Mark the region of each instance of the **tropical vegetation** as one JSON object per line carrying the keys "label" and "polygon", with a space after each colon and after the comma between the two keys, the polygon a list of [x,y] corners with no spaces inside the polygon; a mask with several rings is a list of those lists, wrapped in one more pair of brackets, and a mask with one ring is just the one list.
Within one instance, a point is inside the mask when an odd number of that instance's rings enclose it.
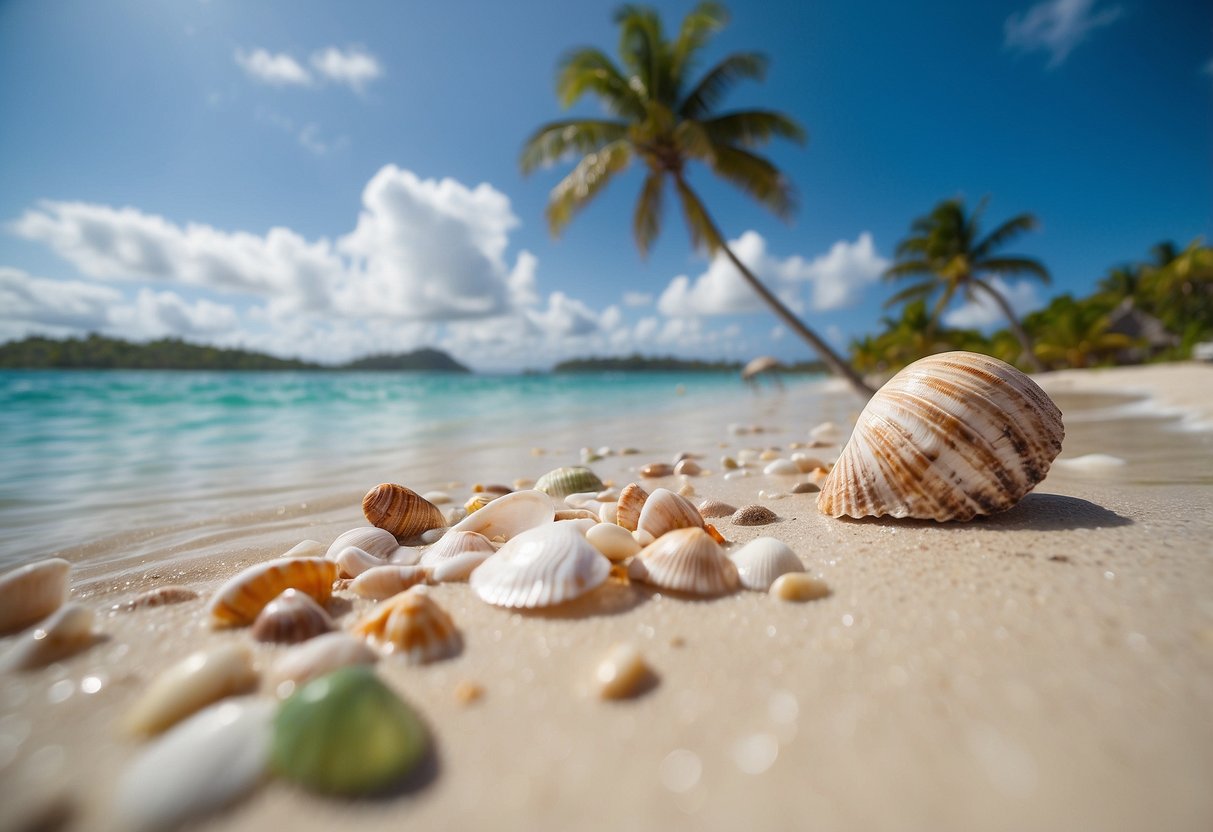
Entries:
{"label": "tropical vegetation", "polygon": [[543,124],[525,143],[519,161],[524,174],[577,157],[576,165],[550,193],[546,214],[551,231],[558,235],[571,219],[636,160],[646,172],[633,215],[633,236],[642,255],[647,253],[661,231],[665,193],[671,186],[676,195],[693,244],[713,254],[721,252],[790,329],[809,343],[827,365],[866,397],[873,392],[860,376],[756,277],[735,254],[691,182],[692,165],[701,165],[747,194],[782,219],[790,218],[797,206],[794,186],[770,160],[754,151],[776,138],[804,143],[806,132],[794,119],[778,111],[753,109],[719,111],[724,95],[740,81],[764,79],[768,62],[763,54],[748,51],[728,54],[696,78],[693,74],[708,42],[729,20],[723,5],[703,1],[686,15],[676,36],[668,38],[656,10],[627,4],[617,11],[619,64],[599,48],[575,48],[560,62],[556,75],[556,95],[566,109],[587,95],[597,98],[609,115],[605,118],[576,117]]}

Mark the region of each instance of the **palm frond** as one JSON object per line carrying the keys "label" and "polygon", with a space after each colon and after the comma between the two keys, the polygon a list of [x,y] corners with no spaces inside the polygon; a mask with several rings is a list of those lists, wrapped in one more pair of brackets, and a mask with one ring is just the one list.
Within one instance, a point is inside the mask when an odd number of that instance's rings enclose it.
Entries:
{"label": "palm frond", "polygon": [[973,249],[974,260],[979,260],[992,253],[1006,243],[1025,232],[1037,229],[1040,225],[1034,215],[1024,213],[1005,221],[981,240]]}
{"label": "palm frond", "polygon": [[551,192],[546,212],[550,231],[554,235],[558,235],[577,212],[590,202],[610,180],[617,173],[626,167],[631,158],[631,148],[627,142],[621,140],[610,143],[598,151],[587,154],[576,166]]}
{"label": "palm frond", "polygon": [[924,300],[930,297],[941,285],[934,281],[924,281],[906,287],[889,298],[883,304],[884,308],[889,308],[905,302],[916,300]]}
{"label": "palm frond", "polygon": [[768,62],[766,57],[760,53],[751,52],[729,54],[707,72],[681,103],[678,108],[679,115],[685,118],[700,119],[712,111],[721,99],[736,82],[749,79],[760,80],[764,78]]}
{"label": "palm frond", "polygon": [[663,203],[665,177],[663,172],[651,171],[646,178],[636,205],[633,223],[634,237],[642,257],[647,256],[652,244],[660,233]]}
{"label": "palm frond", "polygon": [[798,203],[795,190],[791,183],[770,161],[749,151],[729,145],[715,146],[713,157],[708,163],[714,172],[726,179],[761,203],[781,219],[788,220],[795,212]]}
{"label": "palm frond", "polygon": [[574,154],[583,154],[596,151],[612,141],[625,138],[628,132],[628,124],[618,121],[586,119],[572,119],[548,123],[537,130],[525,142],[520,158],[520,166],[523,173],[528,174],[541,166],[557,163]]}
{"label": "palm frond", "polygon": [[624,64],[643,87],[645,97],[653,101],[662,100],[667,64],[665,45],[660,18],[655,10],[648,7],[626,4],[618,9],[614,18],[620,29],[620,38],[618,50]]}
{"label": "palm frond", "polygon": [[728,13],[724,6],[715,2],[700,2],[684,19],[678,37],[673,46],[670,70],[675,95],[680,94],[680,87],[686,73],[693,63],[696,55],[713,35],[727,24],[729,18]]}
{"label": "palm frond", "polygon": [[561,61],[557,71],[556,92],[561,105],[567,108],[588,92],[597,96],[611,113],[623,117],[642,119],[645,113],[644,102],[611,59],[600,50],[592,48],[581,48],[567,54]]}
{"label": "palm frond", "polygon": [[982,271],[1008,275],[1024,275],[1037,278],[1046,285],[1050,284],[1051,278],[1046,268],[1038,261],[1032,258],[1022,257],[1003,257],[1001,258],[991,258],[984,260],[978,264]]}
{"label": "palm frond", "polygon": [[931,263],[925,259],[912,259],[910,260],[903,260],[891,266],[882,274],[886,280],[896,279],[901,277],[927,274],[934,275],[935,271]]}
{"label": "palm frond", "polygon": [[709,165],[714,165],[717,147],[712,141],[702,123],[692,120],[683,120],[678,122],[673,132],[674,139],[677,146],[687,158],[697,159]]}
{"label": "palm frond", "polygon": [[735,145],[751,148],[763,146],[774,137],[785,138],[803,145],[807,138],[805,130],[791,118],[779,112],[759,110],[747,110],[724,114],[701,122],[704,128],[715,143]]}

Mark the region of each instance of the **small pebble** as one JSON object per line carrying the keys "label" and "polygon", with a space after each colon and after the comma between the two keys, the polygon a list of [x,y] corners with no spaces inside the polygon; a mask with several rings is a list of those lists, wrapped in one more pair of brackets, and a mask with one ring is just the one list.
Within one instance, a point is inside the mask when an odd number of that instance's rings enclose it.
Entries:
{"label": "small pebble", "polygon": [[485,694],[485,690],[483,686],[475,682],[468,680],[462,680],[455,686],[454,693],[455,698],[458,703],[465,706],[473,704],[481,700]]}
{"label": "small pebble", "polygon": [[759,490],[758,495],[759,499],[779,500],[790,496],[789,492],[773,490]]}
{"label": "small pebble", "polygon": [[741,469],[730,471],[723,475],[723,479],[727,481],[736,480],[750,476],[749,470]]}
{"label": "small pebble", "polygon": [[778,519],[776,514],[767,507],[759,505],[749,505],[741,508],[733,515],[732,522],[737,525],[753,526],[770,524]]}
{"label": "small pebble", "polygon": [[451,496],[446,492],[436,490],[423,493],[422,498],[435,505],[442,505],[451,503],[453,501]]}
{"label": "small pebble", "polygon": [[801,572],[794,572],[784,574],[778,577],[771,586],[769,592],[772,597],[787,601],[801,602],[815,600],[828,596],[831,591],[825,581]]}
{"label": "small pebble", "polygon": [[628,698],[638,695],[649,687],[655,677],[638,650],[630,643],[620,643],[611,648],[596,669],[595,678],[600,698],[613,700]]}
{"label": "small pebble", "polygon": [[642,477],[649,478],[658,478],[670,476],[674,473],[674,467],[665,463],[651,463],[641,467],[639,473]]}
{"label": "small pebble", "polygon": [[696,491],[693,485],[689,483],[685,483],[680,486],[677,493],[681,496],[686,497],[690,497],[695,495]]}
{"label": "small pebble", "polygon": [[674,466],[673,473],[677,475],[690,476],[695,476],[702,473],[702,467],[693,459],[687,458],[680,461]]}
{"label": "small pebble", "polygon": [[759,460],[768,462],[780,459],[779,453],[772,449],[766,449],[759,454]]}
{"label": "small pebble", "polygon": [[796,463],[786,459],[775,459],[768,464],[764,469],[764,474],[775,476],[791,476],[801,474],[801,470]]}
{"label": "small pebble", "polygon": [[820,487],[818,484],[811,482],[801,482],[792,487],[791,493],[796,494],[815,493],[820,491]]}
{"label": "small pebble", "polygon": [[734,470],[740,467],[736,459],[730,456],[725,455],[720,458],[721,467],[725,470]]}
{"label": "small pebble", "polygon": [[731,516],[737,511],[736,507],[724,502],[713,499],[706,499],[699,504],[698,509],[702,517],[707,518],[712,518],[727,517]]}
{"label": "small pebble", "polygon": [[641,547],[632,534],[622,527],[609,523],[599,523],[586,532],[586,538],[596,549],[613,562],[623,561],[639,552]]}
{"label": "small pebble", "polygon": [[535,484],[535,480],[530,478],[518,478],[513,481],[513,485],[516,490],[523,490],[532,488]]}

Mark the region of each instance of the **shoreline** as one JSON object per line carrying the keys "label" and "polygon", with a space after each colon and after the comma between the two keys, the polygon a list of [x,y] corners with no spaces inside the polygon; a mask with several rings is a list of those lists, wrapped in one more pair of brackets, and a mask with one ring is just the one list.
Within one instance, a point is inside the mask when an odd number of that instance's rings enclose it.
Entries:
{"label": "shoreline", "polygon": [[[635,466],[694,449],[715,474],[690,480],[700,497],[769,505],[781,519],[767,527],[718,526],[731,542],[769,534],[785,541],[832,590],[830,597],[796,606],[749,591],[711,601],[691,601],[649,591],[608,593],[567,610],[523,615],[483,605],[464,584],[436,586],[434,595],[465,634],[462,654],[421,668],[380,660],[379,673],[423,714],[436,744],[435,770],[426,783],[388,800],[341,802],[309,796],[281,783],[269,783],[231,810],[198,823],[198,829],[316,828],[394,829],[405,823],[441,828],[788,828],[1074,829],[1207,829],[1213,818],[1207,783],[1213,772],[1213,579],[1206,550],[1213,535],[1208,482],[1157,481],[1149,460],[1198,466],[1213,458],[1209,435],[1168,429],[1191,419],[1161,417],[1069,422],[1063,457],[1099,451],[1126,457],[1124,469],[1086,474],[1059,467],[1013,510],[968,524],[833,520],[816,513],[813,494],[764,501],[756,492],[786,484],[765,475],[722,481],[719,454],[804,439],[813,424],[857,414],[856,401],[827,395],[819,415],[796,412],[808,393],[794,389],[786,396],[723,402],[699,421],[657,426],[620,415],[581,444],[637,445],[645,453],[592,463],[601,476],[627,483]],[[136,693],[183,652],[248,636],[245,632],[214,633],[202,623],[206,597],[225,577],[310,537],[325,543],[361,521],[355,488],[297,506],[178,528],[171,558],[132,560],[120,572],[80,564],[71,597],[95,608],[106,642],[43,671],[0,679],[0,731],[25,728],[0,776],[0,805],[69,799],[71,829],[107,828],[108,794],[138,748],[112,730]],[[618,640],[636,643],[659,677],[654,689],[636,700],[607,704],[583,693],[599,657]],[[542,457],[521,446],[477,451],[446,479],[493,481],[574,463],[579,445],[553,442]],[[1152,399],[1161,410],[1189,401],[1202,419],[1213,410],[1213,366],[1183,365],[1160,377]],[[1040,379],[1051,394],[1080,396],[1149,388],[1151,367]],[[202,594],[196,602],[132,613],[106,612],[117,601],[164,582],[184,583]],[[483,685],[486,697],[469,707],[452,693],[463,680]],[[429,470],[396,480],[422,491],[436,486]],[[727,421],[762,424],[768,432],[734,436]],[[258,666],[264,668],[283,648],[255,645]],[[354,599],[339,620],[346,625],[371,603]],[[110,555],[123,549],[120,537],[97,544]],[[101,680],[95,693],[81,687],[86,677]],[[35,784],[17,794],[14,779]],[[677,477],[651,483],[677,487]]]}

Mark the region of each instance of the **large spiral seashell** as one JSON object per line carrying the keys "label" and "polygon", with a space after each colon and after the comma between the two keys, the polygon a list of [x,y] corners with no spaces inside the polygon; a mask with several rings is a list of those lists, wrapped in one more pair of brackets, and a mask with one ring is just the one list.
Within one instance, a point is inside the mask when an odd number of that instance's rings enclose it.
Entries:
{"label": "large spiral seashell", "polygon": [[996,359],[970,352],[950,352],[924,358],[903,369],[878,391],[861,413],[856,428],[828,478],[822,484],[817,506],[823,513],[837,517],[894,516],[942,521],[965,520],[1010,508],[1043,479],[1060,450],[1064,433],[1061,413],[1045,392],[1023,373]]}
{"label": "large spiral seashell", "polygon": [[297,589],[313,598],[320,604],[326,604],[331,596],[333,581],[337,578],[338,563],[322,558],[281,558],[254,565],[242,571],[225,583],[216,593],[208,605],[213,627],[243,626],[251,623],[267,604],[287,589]]}
{"label": "large spiral seashell", "polygon": [[670,590],[704,596],[724,595],[738,589],[739,579],[737,567],[725,554],[723,550],[703,528],[693,527],[677,529],[667,533],[644,549],[630,562],[628,574],[631,578]]}
{"label": "large spiral seashell", "polygon": [[385,529],[402,541],[415,537],[428,530],[445,526],[446,520],[441,510],[412,490],[398,484],[382,483],[369,491],[363,498],[362,507],[367,520],[374,526]]}
{"label": "large spiral seashell", "polygon": [[354,625],[353,632],[366,638],[385,653],[402,655],[409,664],[423,664],[453,655],[460,650],[462,643],[461,637],[449,615],[428,595],[423,587],[415,586],[380,603]]}

